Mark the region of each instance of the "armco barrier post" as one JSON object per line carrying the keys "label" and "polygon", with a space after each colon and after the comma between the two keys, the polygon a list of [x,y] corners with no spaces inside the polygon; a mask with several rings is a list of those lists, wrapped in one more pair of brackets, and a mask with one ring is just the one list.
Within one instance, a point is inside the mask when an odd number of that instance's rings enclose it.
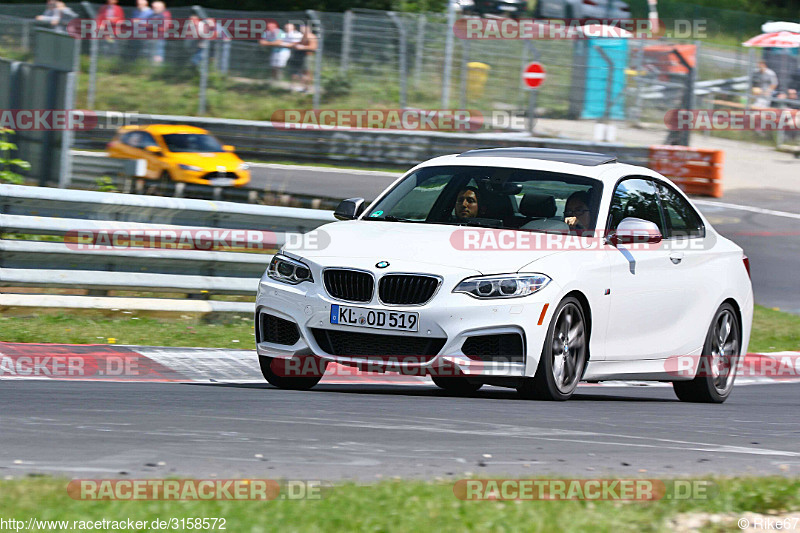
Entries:
{"label": "armco barrier post", "polygon": [[414,79],[415,85],[419,84],[421,77],[423,62],[423,56],[425,36],[425,30],[426,18],[424,14],[419,14],[417,21],[417,30],[415,56]]}
{"label": "armco barrier post", "polygon": [[455,23],[456,16],[454,3],[450,1],[447,16],[447,31],[445,40],[444,65],[442,78],[441,107],[444,109],[449,107],[450,91],[450,80],[452,69],[453,50],[454,40],[454,33],[452,29]]}
{"label": "armco barrier post", "polygon": [[311,28],[315,28],[315,33],[317,37],[317,49],[314,55],[314,85],[312,101],[313,109],[320,109],[321,95],[322,55],[324,52],[324,30],[322,26],[321,21],[314,10],[307,10],[306,13],[313,24]]}
{"label": "armco barrier post", "polygon": [[389,11],[387,14],[397,28],[399,35],[399,80],[400,86],[399,105],[400,109],[405,109],[407,100],[407,83],[408,79],[407,74],[407,45],[406,30],[404,25],[395,12]]}
{"label": "armco barrier post", "polygon": [[352,38],[352,27],[354,14],[351,10],[347,10],[344,15],[340,67],[341,74],[345,74],[349,68],[349,60]]}

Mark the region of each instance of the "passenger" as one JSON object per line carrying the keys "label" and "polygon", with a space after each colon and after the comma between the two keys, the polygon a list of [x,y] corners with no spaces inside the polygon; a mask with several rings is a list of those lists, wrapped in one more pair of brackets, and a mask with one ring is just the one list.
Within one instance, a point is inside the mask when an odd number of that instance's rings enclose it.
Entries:
{"label": "passenger", "polygon": [[569,226],[570,230],[588,230],[591,222],[591,212],[589,208],[590,198],[589,193],[585,191],[576,191],[569,196],[566,202],[564,212],[564,221]]}

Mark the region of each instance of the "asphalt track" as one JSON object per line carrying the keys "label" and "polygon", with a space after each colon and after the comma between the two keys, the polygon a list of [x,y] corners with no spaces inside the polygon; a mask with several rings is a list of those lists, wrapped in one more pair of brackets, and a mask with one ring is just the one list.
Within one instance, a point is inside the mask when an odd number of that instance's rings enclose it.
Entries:
{"label": "asphalt track", "polygon": [[90,478],[186,476],[226,478],[256,476],[333,480],[350,478],[364,481],[392,477],[460,477],[471,474],[530,476],[549,474],[583,476],[669,476],[709,474],[798,475],[800,471],[800,430],[796,415],[800,384],[737,386],[729,400],[720,406],[678,403],[670,387],[635,387],[613,388],[583,385],[568,403],[520,401],[511,390],[489,388],[469,398],[450,397],[432,386],[323,385],[309,392],[282,391],[263,384],[104,383],[25,380],[2,380],[3,415],[0,421],[0,476],[40,473]]}
{"label": "asphalt track", "polygon": [[[310,392],[281,391],[261,383],[124,383],[35,380],[0,380],[3,413],[0,417],[0,476],[42,473],[91,478],[193,476],[371,480],[393,476],[416,477],[480,475],[643,476],[676,476],[688,474],[800,474],[800,427],[796,418],[800,383],[738,386],[723,406],[678,403],[669,386],[623,387],[581,386],[571,402],[560,403],[522,401],[510,390],[487,388],[468,398],[450,397],[432,385],[321,384]],[[757,189],[731,191],[721,200],[703,200],[700,207],[717,229],[743,246],[751,259],[756,302],[800,313],[800,222],[799,213],[800,194]],[[380,190],[389,178],[355,173],[342,181],[338,171],[335,196],[371,196],[351,189],[368,186]],[[328,186],[318,173],[301,168],[298,173],[316,181],[314,188],[304,190],[303,179],[291,181],[296,193],[327,196]]]}

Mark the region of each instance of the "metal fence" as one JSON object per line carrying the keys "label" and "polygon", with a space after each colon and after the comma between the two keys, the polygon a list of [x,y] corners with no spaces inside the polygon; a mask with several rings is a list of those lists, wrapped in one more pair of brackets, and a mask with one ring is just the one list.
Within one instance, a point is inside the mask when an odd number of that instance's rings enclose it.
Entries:
{"label": "metal fence", "polygon": [[[320,50],[311,63],[313,83],[309,87],[287,79],[272,80],[269,49],[253,41],[211,41],[208,48],[198,56],[198,41],[166,41],[163,64],[153,64],[152,49],[139,42],[84,42],[79,107],[184,115],[203,115],[269,120],[275,110],[290,108],[459,108],[522,113],[529,107],[540,117],[643,122],[662,125],[665,111],[685,105],[690,95],[703,104],[716,101],[752,104],[748,83],[728,83],[732,79],[749,78],[759,54],[738,46],[689,41],[630,40],[624,53],[612,66],[588,59],[585,41],[464,40],[455,38],[444,14],[411,14],[354,9],[345,13],[293,12],[256,12],[182,7],[170,9],[174,19],[197,13],[210,18],[272,18],[282,26],[288,22],[310,22],[320,40]],[[732,36],[742,40],[755,33],[767,18],[671,2],[661,7],[661,18],[703,20],[709,37]],[[37,6],[0,6],[0,46],[4,50],[25,51]],[[534,59],[545,65],[548,75],[532,107],[520,76],[523,66]],[[70,4],[80,16],[91,16],[100,4]],[[695,69],[684,69],[672,51],[679,45]],[[607,82],[618,87],[592,104],[592,91],[603,90]],[[797,83],[789,61],[781,77],[785,85]],[[693,82],[712,82],[711,86],[690,88]],[[599,104],[600,112],[586,110]],[[604,106],[617,110],[606,114]]]}

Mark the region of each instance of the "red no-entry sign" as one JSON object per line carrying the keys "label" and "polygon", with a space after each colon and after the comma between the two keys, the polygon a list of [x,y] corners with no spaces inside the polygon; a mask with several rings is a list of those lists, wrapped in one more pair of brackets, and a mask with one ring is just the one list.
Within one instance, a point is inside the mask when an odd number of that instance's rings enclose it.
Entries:
{"label": "red no-entry sign", "polygon": [[522,75],[523,82],[530,88],[537,88],[542,84],[546,77],[546,73],[542,65],[537,62],[533,62],[528,64]]}

